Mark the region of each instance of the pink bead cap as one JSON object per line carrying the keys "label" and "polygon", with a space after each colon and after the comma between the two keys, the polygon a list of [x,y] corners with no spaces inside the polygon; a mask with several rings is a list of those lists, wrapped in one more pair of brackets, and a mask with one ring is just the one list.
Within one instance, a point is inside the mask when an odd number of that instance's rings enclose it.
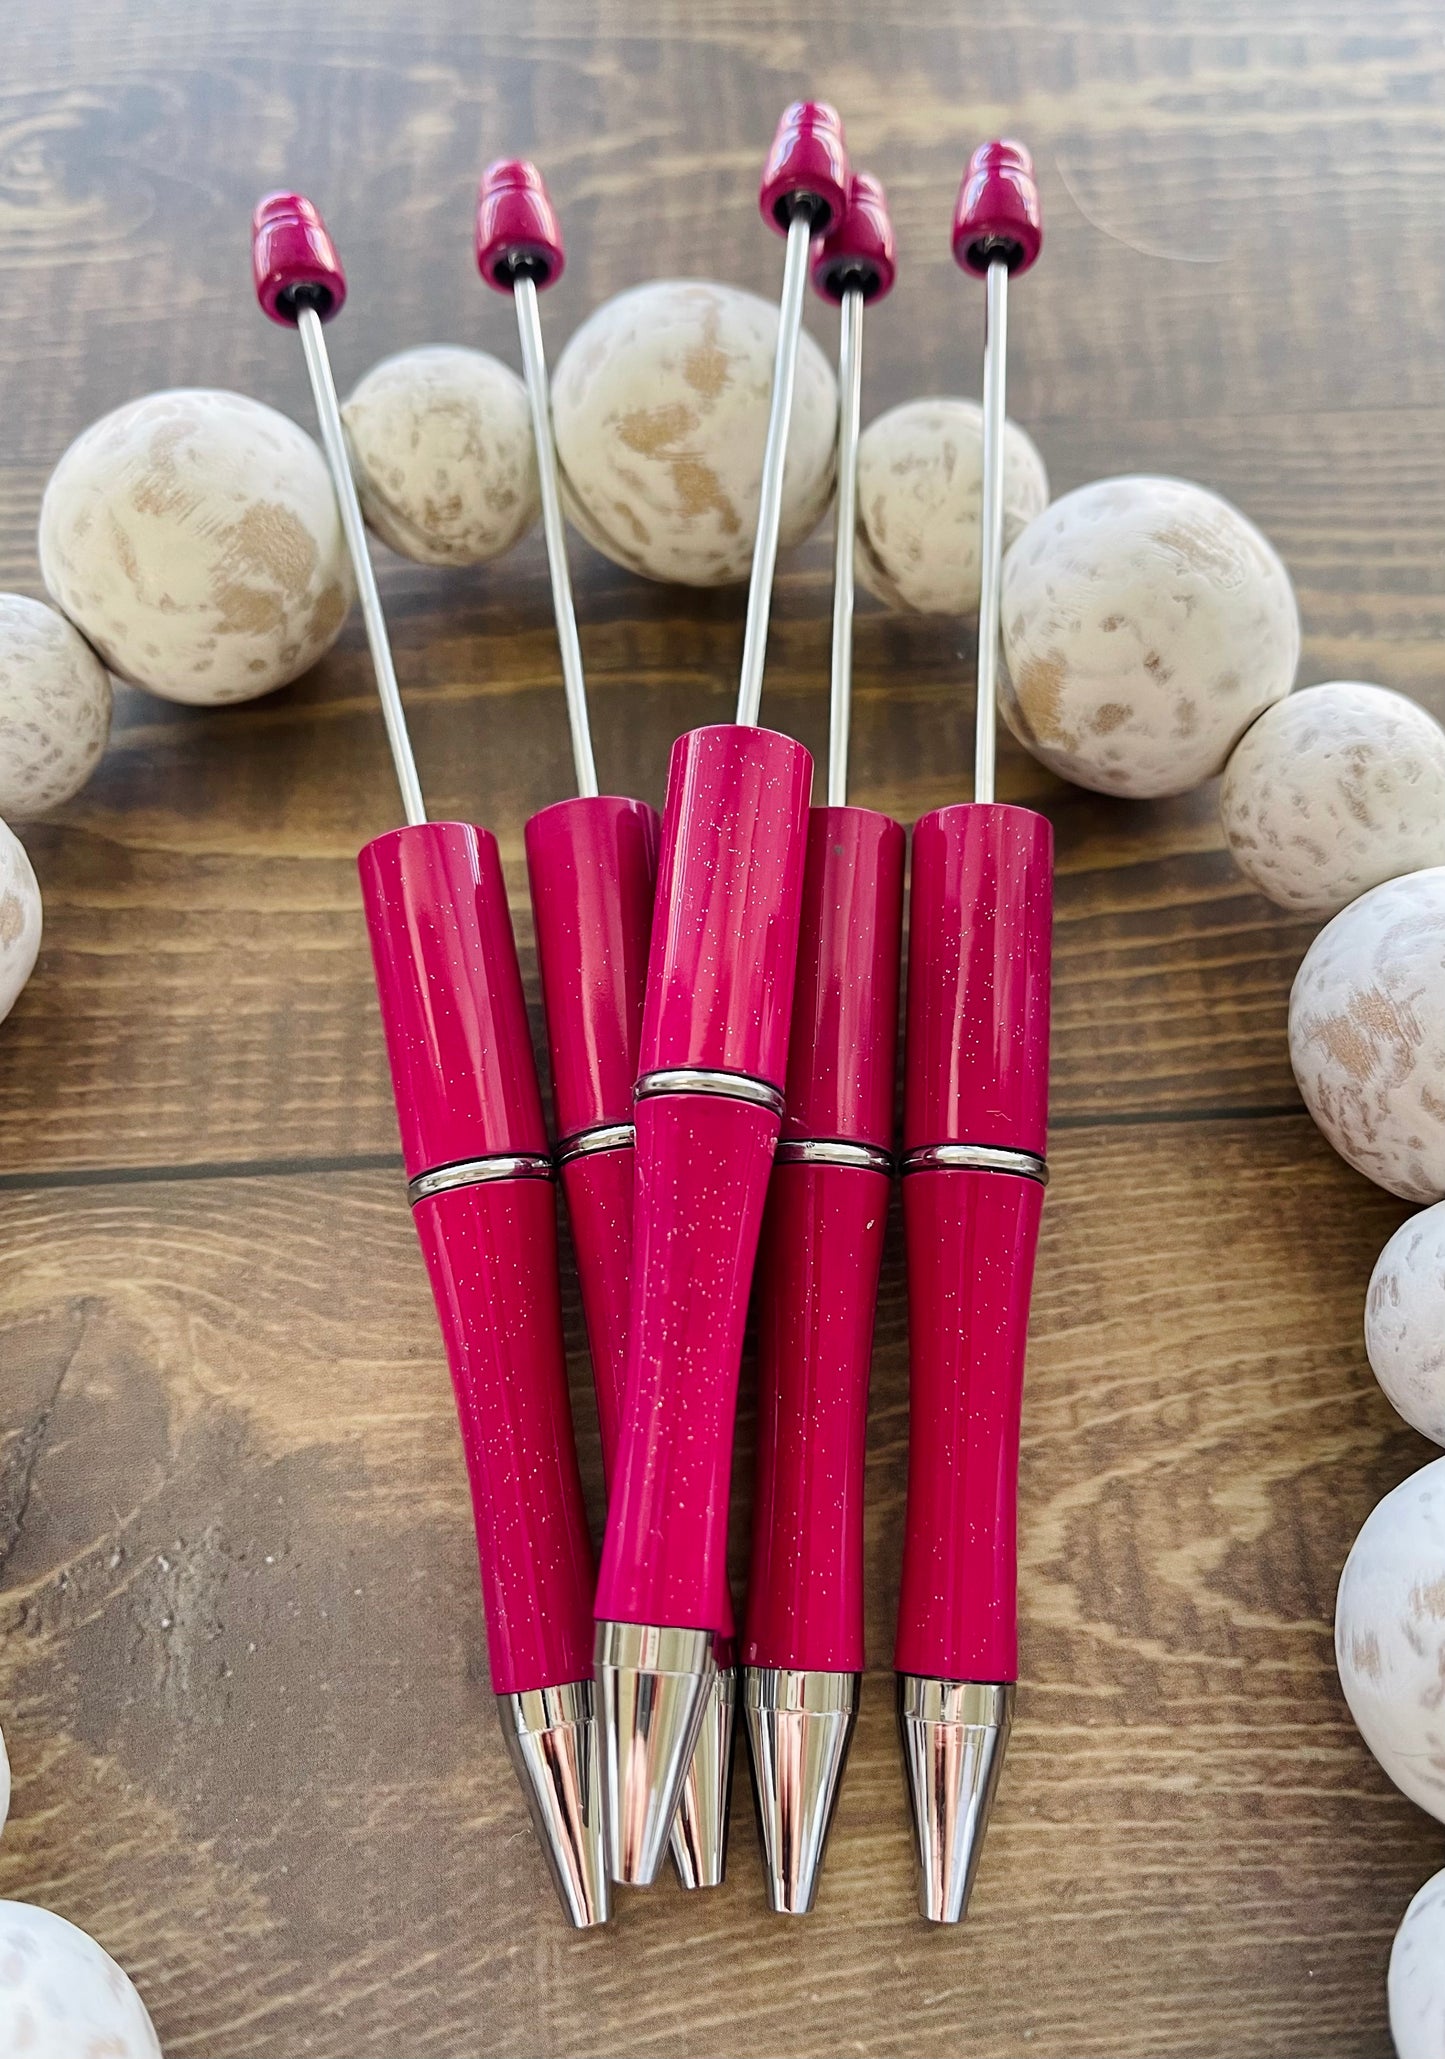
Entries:
{"label": "pink bead cap", "polygon": [[1002,259],[1012,275],[1028,270],[1039,256],[1043,238],[1039,197],[1031,155],[1022,144],[1001,139],[981,146],[973,153],[963,178],[954,215],[952,247],[957,264],[978,276],[985,276],[991,262]]}
{"label": "pink bead cap", "polygon": [[760,209],[763,219],[785,236],[794,213],[802,204],[812,207],[814,229],[821,234],[846,211],[849,172],[841,120],[835,109],[823,102],[793,102],[782,115],[764,169],[760,190]]}
{"label": "pink bead cap", "polygon": [[813,246],[811,282],[820,296],[840,303],[845,291],[857,287],[867,302],[883,298],[891,291],[896,275],[896,244],[883,185],[869,174],[859,172],[851,177],[844,214]]}
{"label": "pink bead cap", "polygon": [[302,307],[309,306],[326,322],[343,308],[347,290],[345,274],[329,232],[317,208],[301,194],[280,191],[263,197],[254,211],[252,222],[252,260],[256,297],[267,316],[282,326],[295,327]]}
{"label": "pink bead cap", "polygon": [[539,290],[557,282],[565,268],[565,249],[559,220],[539,169],[526,160],[497,160],[487,167],[480,182],[476,218],[476,262],[484,282],[499,292],[510,293],[520,276],[530,277]]}

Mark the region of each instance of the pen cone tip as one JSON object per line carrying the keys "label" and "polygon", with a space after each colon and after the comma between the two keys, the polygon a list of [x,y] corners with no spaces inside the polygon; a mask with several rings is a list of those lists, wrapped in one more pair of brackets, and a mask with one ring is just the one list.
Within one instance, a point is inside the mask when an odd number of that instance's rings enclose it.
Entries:
{"label": "pen cone tip", "polygon": [[779,1914],[807,1914],[812,1910],[820,1867],[856,1720],[860,1680],[857,1674],[751,1667],[744,1674],[744,1699],[770,1909]]}
{"label": "pen cone tip", "polygon": [[898,1675],[898,1715],[920,1867],[920,1907],[925,1918],[937,1923],[959,1923],[966,1914],[1011,1726],[1014,1696],[1013,1684],[961,1682]]}
{"label": "pen cone tip", "polygon": [[596,1647],[609,1870],[614,1882],[645,1887],[656,1879],[668,1842],[714,1676],[711,1633],[599,1621]]}
{"label": "pen cone tip", "polygon": [[553,1688],[496,1697],[504,1737],[563,1909],[574,1927],[581,1929],[604,1923],[610,1914],[603,1817],[604,1805],[600,1747],[592,1681],[586,1680]]}
{"label": "pen cone tip", "polygon": [[671,1850],[680,1885],[689,1890],[721,1886],[725,1874],[732,1775],[737,1683],[736,1669],[730,1664],[718,1666],[707,1695],[694,1751],[685,1777],[671,1836]]}

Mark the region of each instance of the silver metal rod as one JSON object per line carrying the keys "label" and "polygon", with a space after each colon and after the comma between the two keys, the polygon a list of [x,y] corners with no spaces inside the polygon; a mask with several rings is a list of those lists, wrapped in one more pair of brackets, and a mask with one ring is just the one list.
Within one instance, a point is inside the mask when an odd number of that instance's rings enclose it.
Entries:
{"label": "silver metal rod", "polygon": [[758,724],[781,511],[784,472],[794,392],[797,356],[812,235],[812,216],[803,209],[789,223],[768,424],[763,462],[758,519],[750,579],[736,721],[745,727]]}
{"label": "silver metal rod", "polygon": [[841,302],[838,363],[839,413],[835,507],[835,548],[827,805],[837,807],[846,806],[850,725],[854,599],[854,549],[857,503],[857,463],[861,410],[862,333],[864,296],[860,287],[846,287]]}
{"label": "silver metal rod", "polygon": [[335,489],[345,539],[356,580],[382,711],[407,821],[412,827],[426,822],[427,817],[356,490],[320,317],[313,307],[300,308],[298,325],[326,457]]}
{"label": "silver metal rod", "polygon": [[535,281],[525,276],[516,277],[513,289],[520,344],[538,463],[543,525],[578,793],[591,798],[599,792],[589,721],[582,657],[567,558],[565,528],[559,493],[546,364]]}
{"label": "silver metal rod", "polygon": [[986,279],[986,316],[983,386],[981,544],[981,585],[978,638],[974,801],[992,803],[995,793],[995,758],[998,649],[1000,637],[1000,588],[1003,536],[1003,449],[1006,397],[1007,314],[1008,266],[997,258],[989,264]]}

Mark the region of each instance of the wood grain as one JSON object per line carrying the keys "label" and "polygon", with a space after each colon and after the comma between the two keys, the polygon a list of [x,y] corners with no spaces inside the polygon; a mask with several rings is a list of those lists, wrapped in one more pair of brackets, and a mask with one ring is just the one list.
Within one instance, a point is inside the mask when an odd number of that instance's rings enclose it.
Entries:
{"label": "wood grain", "polygon": [[[1364,1367],[1359,1324],[1369,1266],[1403,1211],[1336,1163],[1299,1111],[1283,1040],[1287,988],[1310,932],[1245,889],[1222,851],[1212,790],[1141,808],[1068,790],[1005,744],[1001,789],[1050,813],[1060,846],[1054,1166],[1036,1302],[1024,1449],[1024,1692],[974,1915],[959,1937],[916,1921],[888,1676],[906,1448],[904,1303],[896,1223],[884,1271],[869,1452],[868,1631],[874,1667],[817,1916],[793,1927],[767,1917],[740,1783],[730,1882],[715,1898],[631,1897],[607,1935],[572,1939],[557,1922],[491,1712],[465,1487],[435,1325],[406,1215],[353,868],[356,847],[397,815],[358,622],[325,663],[286,693],[213,715],[121,691],[113,747],[86,793],[26,837],[46,894],[42,960],[0,1040],[0,1713],[16,1770],[0,1892],[41,1900],[91,1929],[137,1977],[172,2059],[448,2059],[541,2054],[1385,2054],[1384,1965],[1394,1923],[1441,1854],[1438,1830],[1387,1787],[1343,1711],[1329,1648],[1334,1582],[1359,1521],[1428,1450],[1394,1419]],[[300,184],[324,206],[346,257],[353,297],[332,338],[340,386],[406,344],[466,340],[514,358],[509,311],[477,285],[468,250],[474,177],[486,157],[525,150],[543,160],[569,233],[569,272],[544,309],[552,349],[607,295],[656,274],[705,273],[771,293],[779,260],[751,198],[775,109],[800,90],[829,93],[896,207],[902,281],[869,325],[865,413],[924,392],[977,392],[981,309],[950,266],[943,230],[963,156],[988,131],[1024,133],[1041,164],[1049,246],[1015,301],[1010,398],[1063,490],[1113,470],[1179,472],[1228,493],[1270,533],[1294,575],[1306,627],[1302,679],[1379,678],[1445,715],[1445,269],[1439,252],[1445,53],[1432,0],[1216,0],[967,1],[659,0],[657,5],[380,0],[16,0],[0,104],[1,583],[37,593],[34,517],[59,451],[106,408],[164,384],[235,385],[312,424],[298,352],[253,310],[245,220],[266,186]],[[544,566],[536,538],[493,567],[454,575],[377,557],[431,809],[482,818],[500,835],[536,1019],[520,830],[570,776]],[[743,596],[679,593],[630,580],[576,543],[574,565],[604,781],[659,800],[673,735],[731,707]],[[957,627],[868,608],[858,621],[853,796],[909,819],[965,790],[973,646]],[[826,729],[827,537],[785,564],[766,684],[768,719],[820,746]],[[596,1437],[571,1271],[565,1285],[579,1437],[596,1512]],[[732,1536],[742,1581],[753,1430],[744,1402]]]}
{"label": "wood grain", "polygon": [[[0,1323],[22,1379],[3,1465],[0,1697],[17,1774],[15,1815],[0,1855],[0,1891],[35,1896],[94,1929],[138,1976],[172,2055],[567,2053],[1357,2052],[1377,2021],[1381,1966],[1396,1912],[1431,1866],[1439,1835],[1387,1785],[1359,1745],[1334,1682],[1329,1622],[1339,1561],[1371,1502],[1426,1451],[1395,1419],[1361,1363],[1360,1280],[1400,1209],[1361,1190],[1301,1118],[1174,1127],[1121,1125],[1060,1140],[1041,1256],[1024,1457],[1023,1704],[975,1912],[962,1938],[927,1932],[915,1916],[888,1672],[906,1457],[905,1314],[895,1250],[880,1312],[869,1459],[869,1675],[862,1723],[816,1919],[797,1927],[769,1919],[740,1787],[728,1887],[702,1903],[670,1887],[628,1901],[608,1935],[569,1939],[557,1922],[490,1707],[463,1468],[424,1278],[395,1182],[383,1172],[137,1183],[0,1197]],[[601,1480],[576,1308],[568,1327],[581,1443],[594,1510]],[[753,1421],[746,1407],[739,1437],[736,1543],[745,1537]]]}

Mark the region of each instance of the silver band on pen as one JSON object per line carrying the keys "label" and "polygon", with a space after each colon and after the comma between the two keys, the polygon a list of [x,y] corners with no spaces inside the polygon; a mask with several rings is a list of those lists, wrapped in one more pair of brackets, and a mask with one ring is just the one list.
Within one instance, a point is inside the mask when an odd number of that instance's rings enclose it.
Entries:
{"label": "silver band on pen", "polygon": [[781,1117],[784,1109],[783,1094],[770,1083],[742,1073],[697,1067],[675,1067],[658,1070],[644,1075],[636,1083],[635,1098],[639,1100],[661,1095],[710,1095],[759,1106]]}
{"label": "silver band on pen", "polygon": [[879,1146],[856,1141],[825,1139],[783,1139],[775,1149],[775,1163],[821,1164],[843,1166],[872,1171],[890,1178],[894,1168],[893,1155]]}
{"label": "silver band on pen", "polygon": [[599,1125],[573,1134],[560,1141],[555,1152],[556,1163],[560,1166],[583,1156],[631,1147],[635,1144],[635,1126],[629,1122]]}
{"label": "silver band on pen", "polygon": [[917,1148],[904,1154],[901,1169],[905,1176],[915,1171],[957,1169],[996,1171],[1027,1177],[1047,1186],[1049,1175],[1045,1159],[1031,1152],[1000,1146],[945,1143]]}
{"label": "silver band on pen", "polygon": [[411,1205],[436,1195],[475,1185],[514,1179],[551,1179],[555,1170],[550,1156],[538,1152],[490,1155],[438,1167],[417,1176],[408,1183],[407,1196]]}

